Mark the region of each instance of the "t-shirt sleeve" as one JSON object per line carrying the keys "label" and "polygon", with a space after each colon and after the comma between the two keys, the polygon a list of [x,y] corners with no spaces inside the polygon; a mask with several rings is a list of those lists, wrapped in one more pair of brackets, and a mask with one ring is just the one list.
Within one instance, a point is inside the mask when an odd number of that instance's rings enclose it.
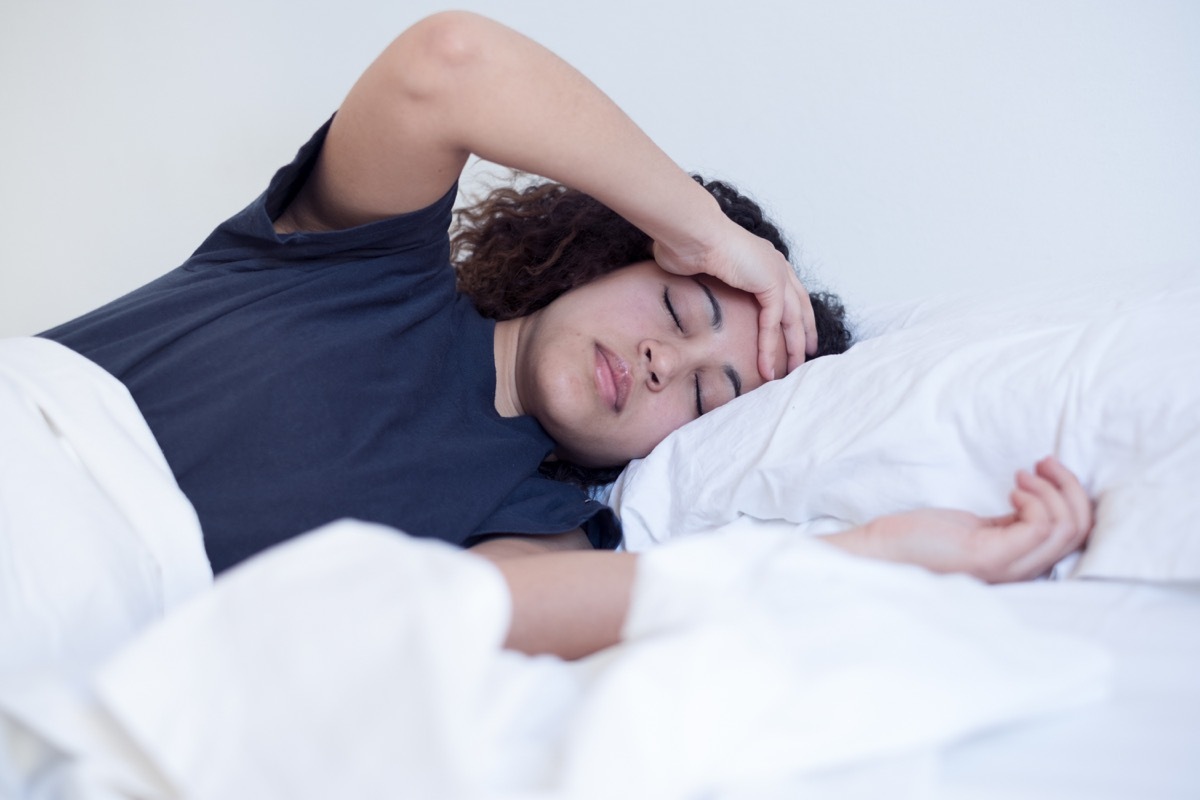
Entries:
{"label": "t-shirt sleeve", "polygon": [[[423,209],[341,230],[277,234],[272,224],[295,197],[311,174],[332,123],[331,116],[299,150],[293,160],[276,172],[265,191],[245,208],[218,226],[197,249],[184,267],[193,270],[234,265],[239,269],[269,269],[274,267],[339,260],[348,252],[358,259],[401,254],[411,251],[448,250],[448,231],[457,190],[457,182],[441,198]],[[430,269],[445,269],[447,259],[409,259],[408,263]]]}
{"label": "t-shirt sleeve", "polygon": [[505,503],[488,517],[473,536],[462,542],[462,546],[468,547],[489,537],[504,535],[551,535],[582,528],[592,546],[597,549],[614,549],[620,544],[622,535],[618,520],[611,508],[589,497],[580,488],[537,475],[526,478],[510,495]]}

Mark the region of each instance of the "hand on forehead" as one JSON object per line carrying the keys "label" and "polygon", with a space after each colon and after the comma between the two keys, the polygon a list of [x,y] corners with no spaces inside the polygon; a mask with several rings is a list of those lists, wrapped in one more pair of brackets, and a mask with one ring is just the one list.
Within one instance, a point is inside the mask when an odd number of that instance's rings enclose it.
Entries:
{"label": "hand on forehead", "polygon": [[[761,356],[761,346],[765,343],[760,339],[757,325],[761,307],[756,297],[750,293],[730,286],[719,279],[708,275],[701,274],[693,277],[699,282],[712,289],[727,309],[740,308],[750,319],[753,332],[755,355]],[[779,378],[788,374],[788,354],[783,327],[776,326],[773,340],[775,347],[772,363],[775,377]],[[753,385],[759,385],[758,381],[763,379],[761,373],[755,368],[757,375],[751,376],[754,381]]]}

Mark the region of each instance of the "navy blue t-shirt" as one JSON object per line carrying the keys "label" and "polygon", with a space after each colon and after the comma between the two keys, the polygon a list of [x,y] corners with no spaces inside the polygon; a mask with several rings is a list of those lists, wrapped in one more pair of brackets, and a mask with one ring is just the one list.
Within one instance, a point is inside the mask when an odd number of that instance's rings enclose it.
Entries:
{"label": "navy blue t-shirt", "polygon": [[199,517],[213,570],[223,570],[263,549],[334,519],[350,517],[392,525],[416,536],[433,537],[466,546],[492,534],[553,534],[583,527],[594,547],[612,548],[620,539],[613,513],[575,487],[542,477],[536,471],[554,444],[533,417],[503,418],[495,411],[494,322],[482,317],[455,287],[447,233],[455,191],[414,213],[337,232],[276,235],[271,225],[308,176],[328,129],[328,122],[273,179],[264,195],[216,229],[184,265],[104,307],[42,334],[98,363],[127,386]]}

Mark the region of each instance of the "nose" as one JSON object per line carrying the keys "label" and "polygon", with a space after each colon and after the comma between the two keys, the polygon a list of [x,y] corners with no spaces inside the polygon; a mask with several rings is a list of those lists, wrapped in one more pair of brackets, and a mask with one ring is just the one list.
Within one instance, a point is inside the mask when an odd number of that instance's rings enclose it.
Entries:
{"label": "nose", "polygon": [[681,369],[685,356],[677,346],[660,340],[647,339],[640,342],[640,356],[647,371],[646,382],[648,387],[653,391],[660,391],[668,386]]}

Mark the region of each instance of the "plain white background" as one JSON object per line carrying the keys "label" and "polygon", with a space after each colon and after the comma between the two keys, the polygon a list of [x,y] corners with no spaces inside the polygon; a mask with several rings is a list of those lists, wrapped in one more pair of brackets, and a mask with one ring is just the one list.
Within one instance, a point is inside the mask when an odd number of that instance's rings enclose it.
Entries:
{"label": "plain white background", "polygon": [[[591,0],[569,3],[503,0],[457,4],[489,15],[537,39],[573,63],[615,99],[685,168],[736,182],[765,204],[789,233],[811,282],[840,291],[852,307],[915,297],[946,289],[999,286],[1051,276],[1085,281],[1096,275],[1138,277],[1163,267],[1200,268],[1200,4],[1190,0],[927,2],[744,0],[737,2]],[[358,74],[397,32],[441,6],[426,0],[209,0],[200,4],[154,0],[2,0],[0,27],[0,335],[32,334],[123,293],[181,263],[216,224],[245,205],[337,105]]]}

